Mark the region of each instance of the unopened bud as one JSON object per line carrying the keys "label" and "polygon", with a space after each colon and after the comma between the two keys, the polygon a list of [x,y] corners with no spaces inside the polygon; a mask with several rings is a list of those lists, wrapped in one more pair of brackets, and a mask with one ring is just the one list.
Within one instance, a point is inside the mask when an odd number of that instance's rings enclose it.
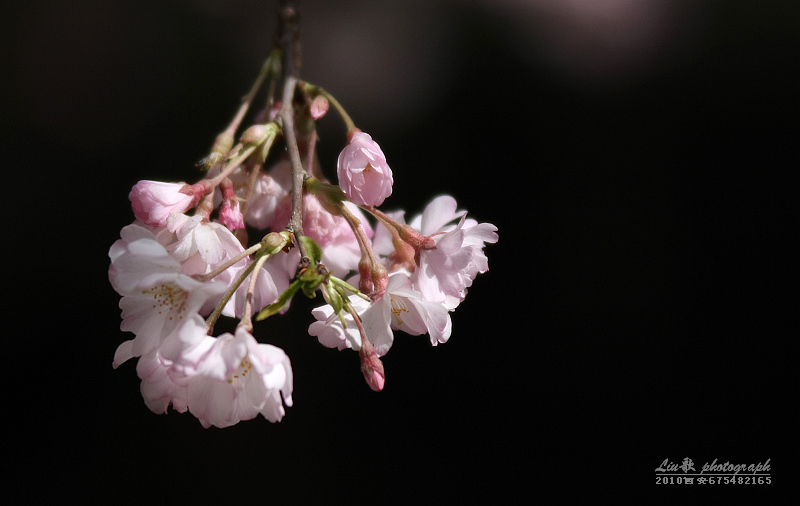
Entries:
{"label": "unopened bud", "polygon": [[244,229],[244,218],[240,208],[239,201],[231,199],[229,200],[224,200],[220,207],[219,216],[219,221],[230,230],[233,231],[239,229]]}
{"label": "unopened bud", "polygon": [[259,143],[264,140],[267,136],[269,130],[267,126],[262,124],[257,124],[252,126],[245,130],[240,139],[242,144],[246,144]]}
{"label": "unopened bud", "polygon": [[272,254],[276,254],[280,251],[287,245],[289,241],[287,232],[283,231],[284,232],[272,232],[266,235],[261,241],[262,247],[266,249],[267,253]]}
{"label": "unopened bud", "polygon": [[225,157],[231,149],[233,145],[234,141],[234,137],[232,133],[226,131],[219,134],[215,140],[214,144],[212,148],[212,156],[217,154],[221,158]]}
{"label": "unopened bud", "polygon": [[367,383],[373,391],[379,392],[384,388],[385,382],[385,374],[384,367],[374,348],[369,341],[362,336],[362,345],[359,353],[361,360],[361,369]]}
{"label": "unopened bud", "polygon": [[380,206],[392,192],[393,178],[392,172],[381,149],[368,133],[356,132],[349,137],[349,142],[339,155],[337,165],[337,174],[339,186],[349,200],[357,205],[373,206]]}
{"label": "unopened bud", "polygon": [[310,105],[309,110],[311,117],[315,120],[319,119],[325,115],[329,108],[329,101],[323,96],[319,95],[313,99]]}

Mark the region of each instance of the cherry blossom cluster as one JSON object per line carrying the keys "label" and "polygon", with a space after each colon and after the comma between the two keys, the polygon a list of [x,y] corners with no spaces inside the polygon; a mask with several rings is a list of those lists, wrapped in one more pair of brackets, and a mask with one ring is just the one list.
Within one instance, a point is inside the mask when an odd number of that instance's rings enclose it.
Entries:
{"label": "cherry blossom cluster", "polygon": [[[420,214],[406,221],[404,211],[383,212],[377,208],[392,194],[393,174],[379,145],[367,134],[357,128],[339,103],[326,90],[280,73],[281,50],[274,50],[229,127],[218,136],[208,157],[202,161],[207,175],[195,184],[139,180],[129,194],[135,221],[124,227],[110,250],[109,281],[121,297],[121,329],[134,337],[120,344],[112,361],[115,368],[134,357],[145,404],[157,414],[170,409],[195,415],[204,427],[226,427],[261,415],[272,422],[281,420],[292,401],[293,380],[291,362],[282,349],[254,338],[254,323],[289,310],[292,298],[299,293],[312,298],[320,293],[326,304],[315,309],[307,332],[326,347],[358,351],[365,380],[375,392],[384,389],[386,373],[380,358],[390,350],[397,330],[413,336],[427,334],[433,346],[448,341],[452,332],[451,314],[464,299],[476,275],[489,270],[484,245],[498,241],[495,226],[470,219],[451,196],[437,196]],[[338,158],[335,185],[327,179],[316,154],[316,124],[332,105],[347,125],[347,140]],[[281,101],[268,92],[267,105],[240,134],[240,126],[262,82],[284,82]],[[234,333],[214,334],[214,324],[223,317],[239,320]]]}

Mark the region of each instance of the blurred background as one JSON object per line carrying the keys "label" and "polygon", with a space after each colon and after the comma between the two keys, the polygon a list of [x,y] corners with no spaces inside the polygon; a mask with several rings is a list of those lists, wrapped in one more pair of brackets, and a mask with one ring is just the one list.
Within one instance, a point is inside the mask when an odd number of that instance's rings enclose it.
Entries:
{"label": "blurred background", "polygon": [[[243,0],[89,1],[17,3],[6,15],[2,124],[12,231],[5,252],[34,265],[13,270],[7,285],[20,289],[11,336],[8,435],[26,448],[3,458],[43,477],[69,477],[71,489],[109,496],[179,498],[185,483],[205,479],[202,490],[237,485],[289,502],[384,502],[407,497],[423,503],[472,497],[507,499],[518,493],[547,502],[574,496],[628,495],[714,497],[724,492],[655,486],[652,471],[664,461],[759,463],[771,458],[775,474],[787,473],[792,460],[779,458],[798,443],[785,409],[796,400],[795,368],[780,360],[793,336],[785,324],[798,307],[790,269],[790,237],[798,235],[793,198],[797,189],[799,8],[795,2],[632,0],[301,1],[302,77],[329,90],[383,149],[395,175],[394,193],[382,208],[416,214],[437,194],[451,194],[472,218],[497,225],[500,241],[486,248],[491,271],[477,278],[465,302],[452,315],[452,340],[435,348],[424,338],[399,334],[386,358],[387,388],[378,395],[367,389],[355,354],[326,349],[306,334],[312,302],[299,301],[283,319],[272,318],[256,336],[286,349],[295,371],[295,404],[278,425],[259,418],[224,430],[205,429],[189,414],[154,415],[142,402],[133,361],[112,370],[113,350],[131,336],[119,331],[119,298],[107,282],[108,249],[133,217],[127,194],[140,178],[195,182],[201,175],[195,166],[230,120],[272,45],[278,2]],[[331,113],[320,122],[322,166],[331,177],[345,138],[341,121]],[[746,490],[757,497],[778,487]]]}

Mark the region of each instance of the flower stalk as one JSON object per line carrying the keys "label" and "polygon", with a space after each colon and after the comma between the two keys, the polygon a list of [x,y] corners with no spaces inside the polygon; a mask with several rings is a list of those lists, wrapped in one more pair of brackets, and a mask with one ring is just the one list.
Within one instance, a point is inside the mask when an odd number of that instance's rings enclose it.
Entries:
{"label": "flower stalk", "polygon": [[206,168],[210,168],[220,163],[223,159],[227,158],[232,148],[235,136],[257,93],[267,76],[270,76],[271,86],[279,72],[281,53],[277,48],[272,50],[269,56],[263,64],[249,92],[243,97],[242,102],[239,108],[231,121],[224,131],[219,134],[216,138],[209,156],[202,160],[201,162]]}
{"label": "flower stalk", "polygon": [[354,122],[339,101],[325,89],[319,86],[313,85],[307,82],[301,82],[300,85],[311,97],[323,97],[332,105],[344,122],[347,129],[347,137],[349,141],[353,134],[360,131],[360,129],[356,127]]}

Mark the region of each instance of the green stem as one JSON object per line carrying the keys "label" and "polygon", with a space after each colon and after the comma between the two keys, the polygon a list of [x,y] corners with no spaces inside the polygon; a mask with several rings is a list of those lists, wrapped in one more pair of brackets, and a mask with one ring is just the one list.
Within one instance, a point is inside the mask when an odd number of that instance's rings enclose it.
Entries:
{"label": "green stem", "polygon": [[253,328],[251,311],[253,294],[255,290],[256,282],[262,266],[271,255],[265,254],[253,262],[254,272],[251,277],[246,296],[242,319],[241,320],[237,327],[243,327],[252,334]]}
{"label": "green stem", "polygon": [[206,320],[209,335],[213,332],[213,328],[216,322],[221,315],[224,308],[237,289],[248,275],[252,272],[255,267],[257,262],[252,262],[231,287],[220,302],[215,309]]}
{"label": "green stem", "polygon": [[242,164],[255,150],[256,146],[253,145],[246,148],[239,147],[239,156],[230,162],[221,171],[219,175],[208,181],[212,187],[218,186],[220,182]]}
{"label": "green stem", "polygon": [[262,246],[260,243],[245,250],[221,265],[212,271],[206,274],[193,276],[195,279],[201,282],[206,282],[212,279],[224,271],[244,258],[245,258],[258,251]]}
{"label": "green stem", "polygon": [[255,81],[249,92],[243,99],[240,107],[233,119],[224,132],[234,136],[240,125],[250,106],[255,96],[267,75],[270,74],[276,61],[279,61],[281,54],[280,50],[273,50],[267,59],[263,64]]}

